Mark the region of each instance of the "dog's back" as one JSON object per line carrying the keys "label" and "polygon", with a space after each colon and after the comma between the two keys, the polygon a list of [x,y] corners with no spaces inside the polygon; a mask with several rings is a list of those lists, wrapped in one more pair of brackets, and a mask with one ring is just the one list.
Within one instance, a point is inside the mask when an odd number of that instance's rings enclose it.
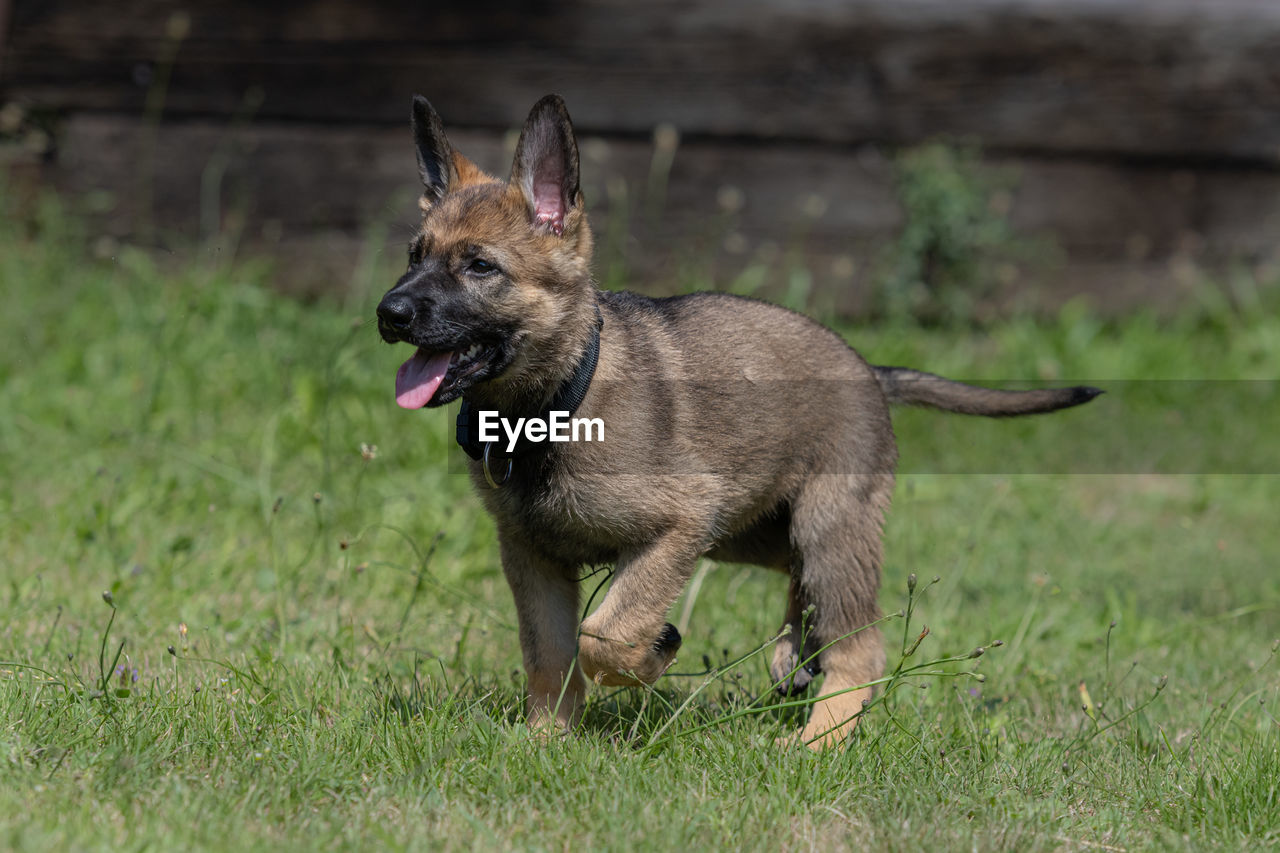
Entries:
{"label": "dog's back", "polygon": [[[789,482],[817,471],[848,474],[892,470],[895,454],[886,401],[873,369],[835,333],[808,318],[770,303],[724,294],[704,293],[657,299],[626,293],[602,293],[604,316],[601,363],[596,373],[608,424],[616,424],[614,453],[634,458],[638,470],[654,472],[668,455],[673,466],[669,473],[714,472],[750,492],[786,493]],[[608,388],[625,383],[626,397],[614,404]],[[831,440],[852,430],[858,439],[839,443]],[[672,450],[654,455],[654,437]]]}

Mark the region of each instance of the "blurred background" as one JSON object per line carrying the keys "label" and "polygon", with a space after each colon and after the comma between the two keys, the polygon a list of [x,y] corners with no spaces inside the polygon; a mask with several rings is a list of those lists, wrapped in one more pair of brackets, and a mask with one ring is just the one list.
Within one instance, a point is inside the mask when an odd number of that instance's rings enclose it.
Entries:
{"label": "blurred background", "polygon": [[597,274],[602,283],[662,293],[710,285],[846,315],[976,319],[1007,310],[1052,310],[1079,296],[1104,314],[1140,307],[1173,311],[1208,278],[1228,273],[1265,285],[1276,280],[1280,249],[1280,4],[1271,0],[763,0],[630,3],[619,0],[394,3],[377,0],[191,3],[143,0],[88,4],[53,0],[0,0],[0,183],[22,201],[51,186],[92,223],[96,252],[109,257],[121,242],[171,253],[271,257],[276,284],[292,293],[337,294],[384,287],[415,224],[417,180],[408,131],[409,97],[422,92],[441,112],[456,148],[505,177],[515,130],[536,98],[553,91],[565,96],[580,135],[587,200],[599,239]]}

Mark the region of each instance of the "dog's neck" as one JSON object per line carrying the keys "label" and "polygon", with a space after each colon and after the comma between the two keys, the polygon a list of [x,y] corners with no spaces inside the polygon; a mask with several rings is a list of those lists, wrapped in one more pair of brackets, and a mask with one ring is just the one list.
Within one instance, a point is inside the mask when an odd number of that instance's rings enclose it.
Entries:
{"label": "dog's neck", "polygon": [[[466,394],[457,419],[456,441],[473,459],[481,459],[485,449],[478,438],[478,412],[482,410],[495,410],[504,418],[538,417],[545,420],[551,412],[565,411],[571,416],[583,402],[595,372],[598,360],[603,319],[598,303],[592,299],[594,319],[589,337],[585,345],[570,364],[558,383],[547,383],[522,393],[508,382],[497,393],[490,387]],[[528,446],[518,446],[514,453],[501,455],[517,456],[528,450]]]}

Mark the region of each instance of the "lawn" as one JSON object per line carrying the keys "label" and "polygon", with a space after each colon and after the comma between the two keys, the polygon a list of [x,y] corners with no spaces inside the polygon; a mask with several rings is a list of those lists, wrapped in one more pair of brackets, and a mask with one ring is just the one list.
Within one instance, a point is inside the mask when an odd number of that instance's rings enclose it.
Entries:
{"label": "lawn", "polygon": [[77,225],[49,206],[33,223],[0,225],[0,581],[0,845],[15,849],[862,849],[1252,849],[1280,842],[1280,772],[1276,640],[1280,635],[1279,442],[1280,323],[1249,288],[1213,287],[1180,318],[1100,321],[1082,307],[978,330],[842,325],[841,332],[870,359],[980,380],[1086,380],[1110,391],[1089,406],[1045,418],[997,422],[907,410],[895,415],[904,462],[887,531],[882,602],[894,679],[845,750],[816,754],[774,746],[805,713],[768,694],[767,645],[781,619],[785,578],[758,569],[706,563],[672,616],[686,638],[676,673],[650,690],[595,690],[581,732],[540,743],[520,725],[522,678],[512,605],[498,566],[493,530],[462,472],[448,412],[403,412],[393,404],[392,377],[405,352],[381,344],[369,318],[396,258],[341,300],[306,304],[273,294],[267,265],[218,266],[198,251],[164,265],[125,247],[95,254]]}

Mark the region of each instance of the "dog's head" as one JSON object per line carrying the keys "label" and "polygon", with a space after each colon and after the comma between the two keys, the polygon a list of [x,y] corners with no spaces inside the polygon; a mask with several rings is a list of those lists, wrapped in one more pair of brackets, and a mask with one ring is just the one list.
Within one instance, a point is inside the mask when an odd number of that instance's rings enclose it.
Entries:
{"label": "dog's head", "polygon": [[593,241],[581,199],[577,145],[563,99],[551,94],[534,105],[521,134],[509,179],[505,183],[488,175],[452,149],[437,113],[424,97],[413,98],[412,128],[424,193],[422,226],[411,244],[408,269],[377,307],[378,329],[386,342],[408,342],[418,349],[397,373],[396,400],[404,408],[443,405],[471,389],[501,385],[535,395],[544,387],[554,388],[572,368],[596,317],[589,296],[593,289],[589,269]]}

